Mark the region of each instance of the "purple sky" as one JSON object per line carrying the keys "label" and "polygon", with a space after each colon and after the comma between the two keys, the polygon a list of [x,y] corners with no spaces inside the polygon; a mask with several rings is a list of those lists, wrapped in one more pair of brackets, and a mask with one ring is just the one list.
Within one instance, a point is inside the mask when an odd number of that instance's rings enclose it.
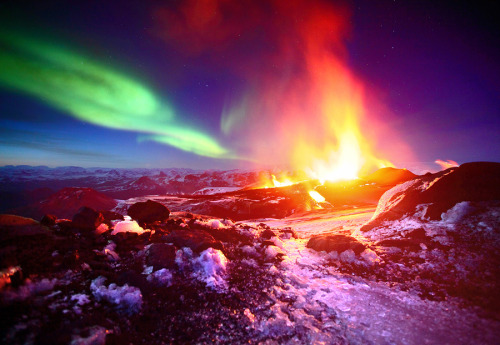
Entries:
{"label": "purple sky", "polygon": [[[205,36],[186,34],[173,19],[181,18],[187,6],[185,1],[53,1],[33,2],[18,0],[0,3],[0,48],[9,53],[0,56],[0,165],[21,164],[58,166],[67,165],[115,167],[159,167],[228,168],[249,166],[248,161],[234,158],[247,158],[251,151],[250,135],[238,138],[222,132],[221,119],[228,102],[250,88],[259,89],[259,79],[251,79],[252,71],[262,76],[271,56],[280,42],[289,42],[275,37],[288,33],[286,23],[304,20],[299,12],[285,20],[272,1],[256,10],[251,7],[251,1],[243,1],[244,6],[225,5],[221,20],[226,26],[218,30],[212,26]],[[495,9],[487,3],[460,1],[384,1],[333,2],[335,8],[346,9],[347,33],[342,36],[347,69],[364,85],[368,95],[367,107],[377,107],[374,116],[399,137],[402,141],[380,143],[386,147],[404,144],[414,153],[412,157],[396,157],[395,163],[405,168],[432,166],[434,159],[451,159],[461,163],[471,161],[500,161],[500,36]],[[54,79],[41,82],[39,88],[58,82],[60,69],[67,69],[70,75],[76,67],[63,64],[52,66],[46,45],[34,53],[4,38],[13,33],[19,37],[49,43],[57,49],[90,59],[99,66],[120,75],[151,92],[161,106],[174,114],[174,120],[152,119],[149,124],[139,113],[119,129],[104,125],[102,118],[90,120],[81,104],[71,105],[74,92],[81,98],[89,87],[100,82],[99,73],[66,84],[63,101],[25,84],[15,85],[15,81],[23,78]],[[275,66],[275,73],[286,84],[285,72],[298,79],[300,64],[295,61],[289,66]],[[151,135],[164,122],[171,128],[162,134],[168,145]],[[27,62],[16,73],[9,65],[12,56]],[[117,83],[107,95],[125,89],[123,82],[110,80]],[[122,104],[112,111],[134,111],[134,104],[126,107]],[[31,71],[25,71],[36,54],[41,54]],[[258,136],[261,147],[266,147],[265,137],[273,132]],[[247,131],[267,131],[253,123]],[[40,75],[36,66],[41,63],[48,75]],[[309,1],[311,7],[317,6],[316,1]],[[65,58],[68,64],[78,63]]]}

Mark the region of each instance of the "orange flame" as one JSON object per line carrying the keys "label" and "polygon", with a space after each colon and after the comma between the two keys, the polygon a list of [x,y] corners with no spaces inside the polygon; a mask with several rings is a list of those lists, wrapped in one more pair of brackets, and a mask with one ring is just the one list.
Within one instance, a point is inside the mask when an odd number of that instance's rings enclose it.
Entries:
{"label": "orange flame", "polygon": [[441,170],[443,170],[454,167],[458,167],[459,165],[458,163],[452,160],[443,161],[443,160],[438,159],[434,162],[441,166]]}
{"label": "orange flame", "polygon": [[272,180],[274,187],[280,187],[289,186],[295,184],[290,179],[286,178],[284,180],[280,181],[277,180],[275,176],[276,175],[270,175],[272,176]]}
{"label": "orange flame", "polygon": [[[266,2],[247,0],[186,0],[177,12],[166,9],[159,11],[157,15],[162,24],[165,39],[176,44],[189,56],[204,53],[213,65],[230,72],[246,83],[239,94],[233,94],[226,101],[221,118],[221,130],[227,141],[234,141],[245,156],[260,164],[286,165],[289,169],[305,171],[309,177],[323,181],[334,181],[351,179],[379,168],[393,165],[379,156],[388,157],[387,153],[378,148],[378,137],[391,142],[388,152],[401,151],[401,142],[394,142],[394,135],[373,118],[380,106],[370,105],[370,114],[366,106],[367,95],[363,84],[348,68],[345,42],[349,35],[349,11],[344,5],[322,0],[273,0]],[[275,180],[277,187],[288,182]]]}

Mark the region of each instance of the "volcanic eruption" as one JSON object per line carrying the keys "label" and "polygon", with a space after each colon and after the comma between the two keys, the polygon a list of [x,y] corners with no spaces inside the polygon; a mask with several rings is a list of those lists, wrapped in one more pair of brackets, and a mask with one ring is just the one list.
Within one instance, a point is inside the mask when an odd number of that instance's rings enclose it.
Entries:
{"label": "volcanic eruption", "polygon": [[[349,9],[345,6],[323,1],[315,2],[313,6],[307,1],[275,1],[257,4],[251,1],[186,1],[181,6],[181,11],[163,9],[156,14],[160,24],[162,37],[192,59],[202,56],[220,68],[227,69],[245,81],[245,86],[227,97],[221,120],[221,129],[228,139],[237,139],[236,147],[244,152],[243,157],[262,165],[268,162],[304,172],[308,177],[322,182],[355,179],[361,173],[367,173],[381,167],[393,166],[389,160],[398,155],[411,159],[411,154],[397,137],[379,124],[375,114],[368,109],[366,97],[367,91],[362,82],[349,68],[345,45],[349,35]],[[391,141],[392,150],[382,149],[376,146],[383,135],[385,142]],[[265,49],[251,50],[257,44]],[[281,185],[285,182],[274,179]]]}
{"label": "volcanic eruption", "polygon": [[[500,179],[500,163],[478,161],[465,164],[465,156],[484,161],[495,156],[498,100],[494,91],[498,83],[490,63],[499,59],[478,48],[492,36],[466,23],[476,15],[476,4],[432,2],[301,0],[217,0],[141,1],[72,2],[7,2],[0,12],[0,162],[0,258],[0,342],[8,344],[260,344],[497,344],[500,336]],[[456,6],[467,15],[457,18]]]}

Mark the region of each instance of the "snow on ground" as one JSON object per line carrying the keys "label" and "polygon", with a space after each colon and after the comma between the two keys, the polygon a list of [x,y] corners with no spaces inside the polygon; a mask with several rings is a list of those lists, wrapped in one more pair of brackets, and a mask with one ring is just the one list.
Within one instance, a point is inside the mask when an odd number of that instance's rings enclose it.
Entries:
{"label": "snow on ground", "polygon": [[294,215],[281,219],[260,219],[252,221],[246,221],[240,222],[251,225],[256,225],[260,223],[264,223],[269,226],[278,228],[291,227],[296,231],[301,238],[308,238],[313,235],[326,234],[334,232],[339,233],[346,232],[350,233],[352,229],[358,227],[370,219],[375,211],[374,207],[359,208],[342,210],[334,209],[322,209]]}
{"label": "snow on ground", "polygon": [[[301,239],[284,242],[284,249],[287,258],[281,265],[283,276],[281,286],[274,289],[277,296],[285,294],[290,303],[281,303],[278,307],[282,312],[276,314],[283,324],[292,327],[306,327],[315,332],[315,340],[330,343],[335,333],[331,331],[340,325],[348,326],[344,329],[349,343],[366,344],[447,344],[494,343],[499,335],[499,322],[479,318],[472,309],[466,310],[459,308],[450,303],[424,300],[411,293],[397,290],[382,283],[378,283],[336,272],[324,265],[326,255],[304,247],[308,241]],[[323,322],[317,324],[311,320],[311,313],[322,316]],[[268,328],[273,326],[266,321],[260,327]]]}
{"label": "snow on ground", "polygon": [[241,187],[205,187],[193,193],[195,195],[211,195],[225,193],[236,191],[241,189]]}
{"label": "snow on ground", "polygon": [[145,231],[142,227],[140,227],[136,221],[132,220],[125,220],[119,222],[115,224],[114,229],[112,233],[112,235],[114,235],[121,232],[132,232],[136,233],[141,234]]}
{"label": "snow on ground", "polygon": [[[253,325],[264,333],[279,335],[287,334],[292,329],[303,329],[311,343],[337,343],[372,344],[488,344],[497,343],[500,333],[500,324],[498,320],[481,318],[477,309],[457,305],[453,300],[435,301],[424,299],[414,291],[403,291],[385,282],[380,282],[341,272],[329,263],[332,259],[367,266],[372,265],[380,260],[376,253],[368,248],[357,258],[352,251],[345,251],[339,255],[335,252],[329,253],[315,251],[306,247],[307,239],[282,241],[282,248],[270,246],[268,250],[281,249],[284,255],[284,261],[278,266],[280,275],[274,288],[273,295],[277,303],[271,307],[275,318],[263,320],[256,317]],[[346,212],[328,220],[319,215],[311,218],[304,216],[291,219],[265,221],[266,225],[275,226],[291,225],[304,237],[311,234],[334,232],[354,233],[371,217],[374,209],[366,209],[359,212]],[[470,208],[470,205],[460,204],[443,216],[443,223],[452,220],[457,223]],[[403,230],[408,224],[393,224]],[[343,338],[336,338],[342,333]]]}
{"label": "snow on ground", "polygon": [[122,286],[117,286],[114,282],[108,286],[103,285],[106,279],[105,277],[99,277],[91,282],[90,288],[95,298],[99,301],[106,301],[117,306],[118,310],[130,315],[140,311],[142,304],[142,295],[140,289],[126,284]]}
{"label": "snow on ground", "polygon": [[[496,249],[500,205],[495,204],[488,206],[478,203],[459,203],[443,215],[441,221],[426,221],[421,219],[425,205],[419,208],[414,216],[397,220],[362,233],[358,230],[373,215],[374,207],[338,210],[328,209],[299,214],[279,220],[267,219],[236,223],[211,217],[186,218],[176,231],[206,232],[221,241],[221,250],[210,247],[200,252],[178,245],[171,258],[168,251],[157,256],[171,262],[163,267],[146,266],[150,245],[163,242],[162,232],[168,233],[166,227],[144,234],[148,236],[100,234],[99,242],[83,241],[79,255],[87,261],[45,278],[41,276],[18,287],[12,286],[7,279],[15,273],[15,268],[5,272],[3,299],[5,305],[14,307],[21,301],[35,310],[26,321],[21,313],[12,322],[10,339],[25,339],[18,329],[40,323],[41,311],[50,310],[65,322],[73,317],[73,325],[83,331],[71,330],[74,344],[100,343],[113,336],[116,343],[145,341],[151,343],[204,343],[335,344],[496,344],[500,338],[500,319],[496,310],[487,315],[481,304],[463,304],[464,298],[445,291],[442,299],[429,297],[426,292],[438,292],[450,279],[452,288],[461,281],[479,295],[476,285],[486,285],[487,280],[471,279],[473,270],[486,277],[486,271],[497,272],[485,263],[480,255],[457,242],[447,246],[446,236],[466,235],[473,229],[472,236],[483,238],[489,249]],[[318,252],[307,247],[309,237],[316,234],[354,235],[367,247],[355,253],[351,248],[342,252]],[[417,249],[391,247],[396,237],[408,241],[415,240]],[[58,247],[48,262],[69,252]],[[434,276],[429,277],[429,272],[442,279],[433,283]],[[300,235],[298,239],[288,227],[292,227]],[[85,328],[78,320],[86,316]],[[50,323],[47,330],[54,332]],[[429,247],[421,246],[423,240]]]}

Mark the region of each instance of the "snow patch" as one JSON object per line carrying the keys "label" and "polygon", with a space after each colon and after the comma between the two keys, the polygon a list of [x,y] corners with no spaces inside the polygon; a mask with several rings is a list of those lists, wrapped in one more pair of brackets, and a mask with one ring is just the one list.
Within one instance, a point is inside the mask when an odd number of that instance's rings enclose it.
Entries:
{"label": "snow patch", "polygon": [[117,233],[124,232],[134,232],[140,234],[144,233],[146,231],[141,227],[140,227],[136,221],[130,220],[125,220],[117,223],[116,224],[113,231],[110,235],[116,235]]}
{"label": "snow patch", "polygon": [[233,227],[234,225],[234,223],[229,219],[224,219],[220,222],[222,222],[222,224],[228,227]]}
{"label": "snow patch", "polygon": [[209,224],[210,228],[215,229],[219,229],[223,225],[219,220],[215,219],[214,219],[209,222]]}
{"label": "snow patch", "polygon": [[110,261],[118,261],[120,258],[118,254],[115,250],[116,250],[116,243],[110,241],[110,243],[103,248],[102,253],[106,255]]}
{"label": "snow patch", "polygon": [[159,270],[152,273],[152,274],[148,275],[147,280],[151,282],[156,282],[161,285],[167,287],[172,285],[173,276],[171,272],[167,269],[164,268]]}
{"label": "snow patch", "polygon": [[257,256],[257,252],[255,248],[255,247],[247,245],[246,245],[242,247],[241,248],[242,252],[248,255],[248,256],[255,257]]}
{"label": "snow patch", "polygon": [[92,281],[90,288],[95,298],[99,301],[106,301],[117,306],[118,310],[130,315],[140,311],[142,304],[142,295],[140,289],[126,284],[122,286],[118,286],[114,283],[110,284],[107,288],[104,284],[106,278],[100,276]]}
{"label": "snow patch", "polygon": [[104,327],[98,326],[93,326],[88,329],[88,337],[82,337],[79,335],[73,335],[72,340],[70,344],[73,345],[104,345],[106,342],[106,336],[108,332]]}
{"label": "snow patch", "polygon": [[441,214],[441,218],[444,223],[451,224],[455,224],[459,222],[466,216],[471,213],[474,209],[469,201],[464,201],[458,203],[453,207],[446,212]]}
{"label": "snow patch", "polygon": [[76,294],[72,296],[71,297],[71,301],[76,301],[76,304],[80,306],[90,303],[90,300],[88,295],[84,294]]}
{"label": "snow patch", "polygon": [[379,256],[372,250],[368,248],[367,248],[360,254],[361,256],[368,264],[373,265],[380,262],[381,260]]}
{"label": "snow patch", "polygon": [[266,248],[265,253],[264,253],[267,260],[274,260],[279,254],[283,254],[283,250],[279,247],[272,245],[271,245]]}
{"label": "snow patch", "polygon": [[356,260],[356,256],[353,250],[351,249],[347,249],[349,250],[346,250],[341,253],[340,253],[339,257],[342,262],[348,263],[352,263]]}
{"label": "snow patch", "polygon": [[224,278],[228,262],[228,260],[221,251],[213,248],[209,248],[202,252],[201,252],[199,257],[193,261],[195,271],[194,276],[207,284],[207,286],[215,289],[220,288],[226,288],[227,284]]}
{"label": "snow patch", "polygon": [[51,279],[44,278],[42,280],[34,282],[27,278],[23,285],[16,289],[11,289],[4,291],[2,296],[5,301],[10,302],[23,301],[30,298],[47,292],[52,290],[58,282],[57,278]]}

